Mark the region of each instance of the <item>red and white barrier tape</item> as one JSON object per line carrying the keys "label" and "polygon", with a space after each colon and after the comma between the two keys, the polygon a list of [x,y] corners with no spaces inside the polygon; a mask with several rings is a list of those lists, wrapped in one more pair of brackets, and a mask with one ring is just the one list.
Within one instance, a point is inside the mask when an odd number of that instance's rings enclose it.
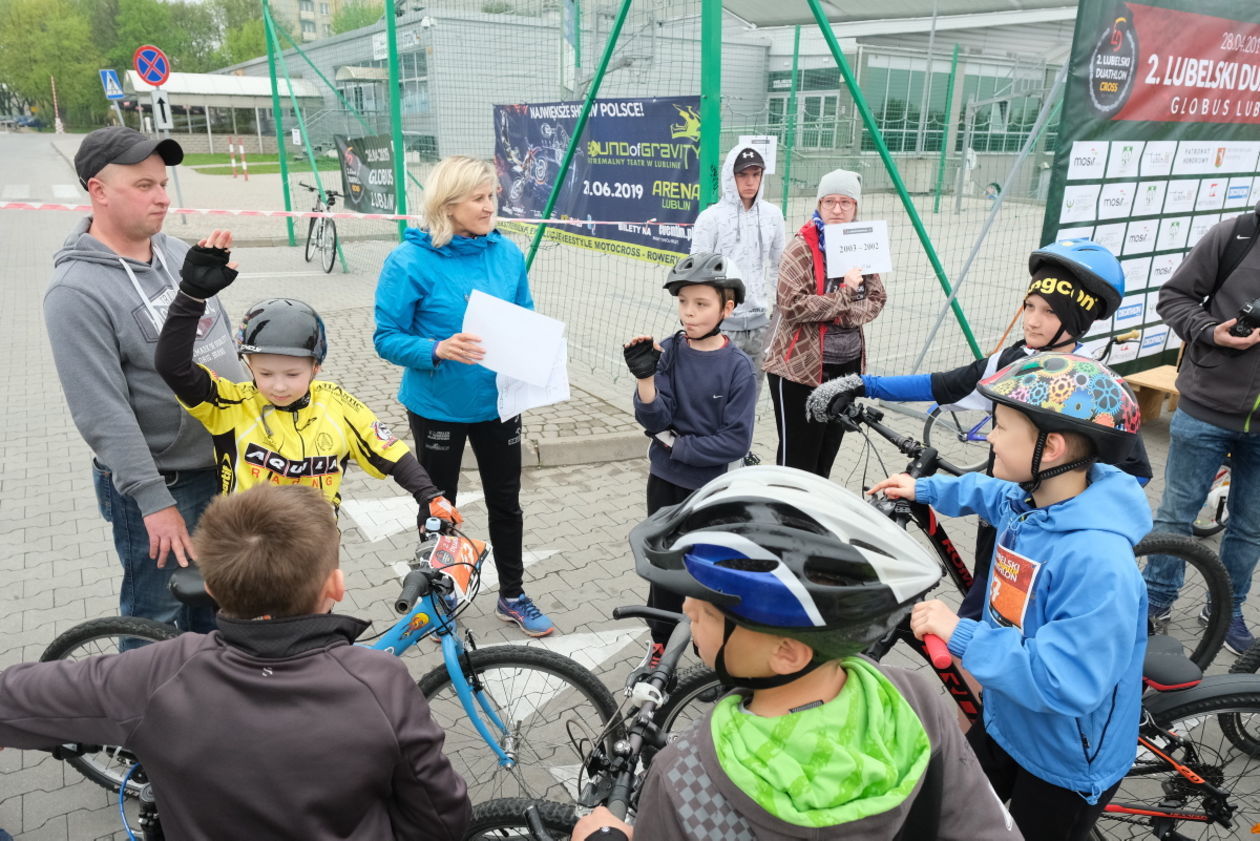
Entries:
{"label": "red and white barrier tape", "polygon": [[[178,208],[170,208],[168,212],[174,214],[246,217],[299,218],[316,218],[320,217],[349,220],[405,221],[423,221],[423,216],[416,215],[369,213],[262,210]],[[676,225],[680,227],[691,227],[692,223],[673,222],[659,223],[654,219],[643,221],[620,220],[616,221],[567,219],[530,219],[500,218],[500,221],[517,223],[579,226],[632,224],[637,225],[660,224]],[[52,203],[38,203],[15,201],[0,201],[0,210],[59,211],[89,213],[93,210],[90,205],[75,205]]]}

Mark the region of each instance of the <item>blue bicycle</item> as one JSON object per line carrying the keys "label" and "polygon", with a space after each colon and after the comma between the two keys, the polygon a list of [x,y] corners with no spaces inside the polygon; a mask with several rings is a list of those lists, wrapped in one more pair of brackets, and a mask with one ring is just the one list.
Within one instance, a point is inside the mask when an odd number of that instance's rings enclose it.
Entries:
{"label": "blue bicycle", "polygon": [[[445,752],[468,785],[473,802],[508,796],[540,797],[571,801],[581,760],[596,742],[612,743],[617,735],[604,725],[615,715],[617,706],[610,692],[594,674],[570,658],[539,648],[521,645],[500,645],[477,648],[470,633],[461,634],[456,620],[478,592],[481,567],[489,551],[484,543],[465,536],[452,525],[430,519],[428,537],[418,549],[394,606],[401,618],[381,635],[359,643],[399,656],[426,637],[435,637],[441,646],[442,664],[423,675],[419,682],[434,717],[445,729]],[[173,626],[138,617],[110,617],[82,622],[56,638],[40,660],[73,659],[112,653],[177,636],[181,632]],[[63,752],[65,761],[89,779],[123,796],[140,798],[148,783],[135,755],[119,746],[79,746]],[[179,600],[194,604],[209,599],[197,571],[178,573],[172,588]]]}

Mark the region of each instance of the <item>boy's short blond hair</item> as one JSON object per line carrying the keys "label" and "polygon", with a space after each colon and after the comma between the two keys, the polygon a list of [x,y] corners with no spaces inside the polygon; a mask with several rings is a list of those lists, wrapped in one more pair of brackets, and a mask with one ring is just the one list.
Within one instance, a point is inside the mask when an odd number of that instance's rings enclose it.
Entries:
{"label": "boy's short blond hair", "polygon": [[320,490],[309,486],[281,486],[262,484],[240,493],[217,497],[203,514],[192,538],[199,565],[207,586],[226,615],[243,619],[305,615],[314,612],[327,578],[338,567],[340,534],[334,509]]}
{"label": "boy's short blond hair", "polygon": [[454,234],[453,224],[447,211],[449,206],[466,198],[481,185],[488,183],[494,184],[496,180],[495,170],[488,162],[465,156],[456,155],[443,158],[432,171],[425,186],[423,212],[433,247],[439,248],[450,242]]}

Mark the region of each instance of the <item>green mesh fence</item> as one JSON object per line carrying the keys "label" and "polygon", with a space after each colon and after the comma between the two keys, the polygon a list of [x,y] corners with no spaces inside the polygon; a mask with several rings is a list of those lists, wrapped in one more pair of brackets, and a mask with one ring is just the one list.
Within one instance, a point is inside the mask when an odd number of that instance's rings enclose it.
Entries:
{"label": "green mesh fence", "polygon": [[[783,44],[727,15],[722,25],[719,162],[742,135],[773,135],[778,141],[778,171],[766,177],[765,199],[784,206],[789,238],[810,216],[820,175],[838,167],[856,170],[865,178],[860,218],[889,221],[895,269],[888,277],[889,307],[868,329],[871,370],[888,374],[933,370],[964,363],[974,356],[956,316],[949,313],[932,333],[947,299],[927,253],[934,250],[949,282],[963,281],[956,297],[982,352],[991,352],[1013,320],[1027,282],[1026,256],[1037,246],[1057,122],[1052,82],[1058,68],[1025,59],[974,55],[939,37],[930,51],[866,43],[844,53],[878,130],[866,125],[834,59],[813,40],[809,55],[785,53]],[[441,156],[460,153],[495,160],[497,106],[580,102],[596,83],[600,100],[700,97],[702,0],[635,0],[630,4],[601,79],[597,73],[623,4],[557,0],[486,0],[425,8],[399,3],[394,29],[399,71],[399,121],[405,153],[407,207],[412,214],[420,207],[426,175]],[[532,258],[531,281],[539,309],[568,323],[571,366],[619,388],[629,383],[620,356],[620,343],[636,333],[669,334],[676,324],[672,300],[661,289],[671,251],[622,249],[617,231],[648,221],[608,206],[597,220],[564,198],[551,210],[550,219],[578,218],[585,225],[551,225]],[[314,183],[313,159],[323,186],[341,190],[334,139],[392,135],[387,28],[383,20],[362,30],[296,44],[278,29],[276,62],[290,183]],[[356,273],[375,273],[399,236],[396,222],[338,219],[342,267]],[[570,142],[579,160],[594,135],[554,136],[527,159],[546,163],[529,189],[546,198]],[[514,160],[498,160],[504,217],[513,217],[511,192],[531,179],[513,177],[530,150],[516,149]],[[924,247],[877,148],[886,144],[931,242]],[[285,98],[285,79],[318,88],[323,100],[314,106]],[[502,227],[528,254],[536,224],[509,220]],[[265,59],[231,69],[246,75],[268,75]],[[265,219],[267,236],[284,236],[281,223]],[[679,199],[701,209],[694,184]],[[293,202],[307,210],[313,196],[297,189]],[[302,219],[294,232],[301,247],[308,224]],[[259,206],[277,207],[278,187]],[[294,145],[289,132],[301,122],[301,144]],[[1043,110],[1051,117],[1037,132],[1033,128]],[[263,114],[261,128],[275,130],[271,115]]]}

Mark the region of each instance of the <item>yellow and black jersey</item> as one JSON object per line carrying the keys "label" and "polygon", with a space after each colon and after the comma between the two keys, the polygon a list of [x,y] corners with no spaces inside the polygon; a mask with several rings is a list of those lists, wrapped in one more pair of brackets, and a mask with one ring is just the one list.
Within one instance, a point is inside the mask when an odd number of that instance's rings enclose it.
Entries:
{"label": "yellow and black jersey", "polygon": [[211,378],[210,394],[202,403],[184,407],[207,428],[213,437],[222,493],[242,491],[261,483],[310,485],[320,489],[334,505],[340,506],[340,483],[347,463],[351,457],[370,475],[378,479],[393,474],[399,460],[411,452],[405,443],[397,438],[365,405],[334,382],[316,380],[311,383],[309,398],[300,410],[278,409],[264,399],[254,384],[228,381],[201,366]]}

